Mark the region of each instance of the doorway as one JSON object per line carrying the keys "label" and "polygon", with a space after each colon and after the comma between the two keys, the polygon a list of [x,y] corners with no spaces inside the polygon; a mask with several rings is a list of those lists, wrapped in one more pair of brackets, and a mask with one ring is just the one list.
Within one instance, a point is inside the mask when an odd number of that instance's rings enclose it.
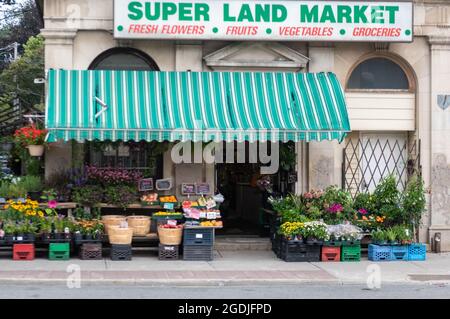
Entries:
{"label": "doorway", "polygon": [[[245,163],[216,163],[216,180],[217,190],[223,195],[225,199],[220,208],[224,224],[224,228],[216,233],[220,235],[245,236],[268,236],[267,213],[263,210],[271,209],[268,199],[271,196],[277,197],[286,195],[295,191],[296,176],[295,167],[296,161],[295,144],[291,142],[279,144],[279,151],[278,158],[279,166],[276,173],[268,175],[261,174],[261,167],[266,165],[260,161],[259,156],[256,163],[250,163],[249,158],[249,145],[247,141],[241,150],[245,149]],[[235,150],[235,159],[237,155]],[[269,146],[269,154],[271,151]]]}

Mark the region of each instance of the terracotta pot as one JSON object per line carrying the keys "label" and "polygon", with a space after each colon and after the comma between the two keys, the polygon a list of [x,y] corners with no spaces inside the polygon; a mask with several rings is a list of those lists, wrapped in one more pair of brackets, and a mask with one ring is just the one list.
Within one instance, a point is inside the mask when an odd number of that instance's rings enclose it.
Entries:
{"label": "terracotta pot", "polygon": [[27,147],[29,151],[30,156],[39,157],[43,155],[44,153],[44,145],[28,145]]}

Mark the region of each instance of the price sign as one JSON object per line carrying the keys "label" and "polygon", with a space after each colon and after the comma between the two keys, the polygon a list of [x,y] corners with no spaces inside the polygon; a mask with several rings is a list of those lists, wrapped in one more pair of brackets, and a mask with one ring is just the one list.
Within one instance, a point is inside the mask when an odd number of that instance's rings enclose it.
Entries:
{"label": "price sign", "polygon": [[177,225],[177,221],[175,220],[169,220],[168,219],[167,224],[171,226],[176,226]]}
{"label": "price sign", "polygon": [[207,219],[216,219],[216,213],[214,212],[208,212],[207,215]]}
{"label": "price sign", "polygon": [[184,195],[195,195],[196,193],[196,184],[194,183],[182,183],[181,188],[181,193]]}
{"label": "price sign", "polygon": [[200,183],[196,184],[196,194],[199,195],[205,195],[210,194],[211,190],[210,189],[210,185],[207,183]]}
{"label": "price sign", "polygon": [[163,207],[164,209],[173,210],[174,208],[174,203],[164,203]]}
{"label": "price sign", "polygon": [[153,190],[153,179],[151,178],[146,178],[148,179],[143,179],[139,180],[138,187],[139,191],[142,192],[149,191]]}
{"label": "price sign", "polygon": [[155,185],[156,185],[156,189],[160,191],[170,190],[172,187],[172,179],[170,178],[166,179],[162,179],[156,180]]}

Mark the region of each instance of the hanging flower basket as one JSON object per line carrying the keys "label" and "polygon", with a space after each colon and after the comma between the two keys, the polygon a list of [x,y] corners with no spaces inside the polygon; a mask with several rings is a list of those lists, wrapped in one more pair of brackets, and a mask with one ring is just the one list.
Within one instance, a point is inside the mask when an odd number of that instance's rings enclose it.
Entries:
{"label": "hanging flower basket", "polygon": [[43,155],[44,153],[44,145],[29,145],[27,146],[30,156],[37,157],[39,157]]}
{"label": "hanging flower basket", "polygon": [[41,157],[44,153],[44,146],[46,143],[46,136],[48,131],[44,129],[39,129],[32,125],[30,126],[24,127],[17,130],[14,135],[16,143],[24,147],[28,148],[30,156],[36,156]]}

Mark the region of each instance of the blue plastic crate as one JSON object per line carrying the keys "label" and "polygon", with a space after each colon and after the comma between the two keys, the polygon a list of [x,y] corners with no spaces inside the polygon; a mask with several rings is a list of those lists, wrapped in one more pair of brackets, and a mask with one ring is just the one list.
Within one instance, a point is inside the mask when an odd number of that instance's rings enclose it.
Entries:
{"label": "blue plastic crate", "polygon": [[427,245],[418,243],[419,244],[410,244],[408,247],[408,260],[413,261],[422,261],[426,260],[426,246]]}
{"label": "blue plastic crate", "polygon": [[368,248],[368,259],[372,261],[388,261],[392,260],[392,246],[382,246],[378,245],[370,244]]}
{"label": "blue plastic crate", "polygon": [[402,245],[404,246],[391,246],[392,248],[392,252],[391,259],[394,261],[404,261],[408,260],[408,246]]}

